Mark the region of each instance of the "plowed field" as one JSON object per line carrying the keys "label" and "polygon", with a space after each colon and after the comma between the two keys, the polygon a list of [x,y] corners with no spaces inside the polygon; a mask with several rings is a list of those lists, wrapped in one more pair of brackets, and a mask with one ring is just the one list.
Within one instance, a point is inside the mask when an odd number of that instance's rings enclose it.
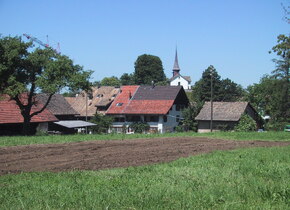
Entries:
{"label": "plowed field", "polygon": [[74,170],[97,170],[109,168],[135,166],[172,161],[182,157],[186,157],[199,154],[211,152],[217,150],[230,150],[238,148],[255,147],[288,146],[290,142],[251,141],[235,141],[218,139],[214,139],[191,137],[179,137],[177,138],[165,138],[143,139],[116,141],[91,141],[74,143],[33,145],[23,146],[0,147],[0,175],[11,173],[15,173],[37,171],[50,171],[54,172]]}

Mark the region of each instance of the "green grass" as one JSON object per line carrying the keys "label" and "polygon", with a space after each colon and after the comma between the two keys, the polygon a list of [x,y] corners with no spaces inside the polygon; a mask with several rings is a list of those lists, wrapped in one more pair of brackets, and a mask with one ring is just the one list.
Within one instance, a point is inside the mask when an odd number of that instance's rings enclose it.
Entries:
{"label": "green grass", "polygon": [[290,133],[284,132],[264,132],[260,133],[256,132],[218,132],[202,134],[191,132],[177,133],[153,134],[132,134],[128,135],[122,134],[114,134],[92,135],[61,135],[39,136],[18,136],[8,137],[4,136],[0,137],[0,147],[3,146],[27,145],[32,144],[45,144],[58,143],[77,142],[93,140],[121,140],[125,139],[146,138],[171,137],[191,136],[202,137],[217,138],[237,140],[261,140],[286,141],[290,141]]}
{"label": "green grass", "polygon": [[17,175],[10,175],[0,176],[0,209],[131,209],[290,209],[290,146],[287,147],[259,148],[244,149],[229,151],[219,151],[207,154],[180,159],[170,163],[147,166],[98,171],[78,171],[58,173],[43,172],[39,173],[24,173]]}

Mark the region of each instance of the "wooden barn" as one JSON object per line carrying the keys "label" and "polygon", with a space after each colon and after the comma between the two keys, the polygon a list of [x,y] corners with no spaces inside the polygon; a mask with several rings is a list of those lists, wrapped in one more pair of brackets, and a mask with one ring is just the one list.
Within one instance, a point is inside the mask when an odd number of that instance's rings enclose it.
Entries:
{"label": "wooden barn", "polygon": [[[213,131],[226,130],[233,130],[234,128],[238,123],[242,115],[243,114],[247,114],[257,122],[258,122],[258,114],[254,108],[247,102],[213,102]],[[198,132],[210,132],[211,110],[211,103],[206,101],[200,112],[195,119],[197,120],[198,124]]]}

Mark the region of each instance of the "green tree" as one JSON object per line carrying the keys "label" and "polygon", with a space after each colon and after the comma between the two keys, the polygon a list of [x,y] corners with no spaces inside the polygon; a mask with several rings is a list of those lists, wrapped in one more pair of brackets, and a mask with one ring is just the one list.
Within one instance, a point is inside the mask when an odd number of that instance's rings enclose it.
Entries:
{"label": "green tree", "polygon": [[281,111],[281,115],[277,117],[279,117],[284,120],[289,120],[290,116],[290,110],[289,112],[290,102],[290,96],[289,92],[290,86],[290,79],[289,75],[290,63],[290,36],[283,35],[279,35],[277,38],[277,42],[278,44],[273,47],[271,52],[274,52],[280,58],[272,60],[276,63],[276,68],[272,73],[272,77],[273,77],[281,82],[278,83],[280,83],[281,89],[279,89],[281,96],[281,101],[279,105],[279,110]]}
{"label": "green tree", "polygon": [[121,85],[134,85],[135,83],[134,78],[134,74],[131,74],[125,73],[120,77],[120,81]]}
{"label": "green tree", "polygon": [[211,77],[212,75],[213,91],[213,101],[235,101],[242,97],[243,95],[243,90],[241,86],[235,83],[229,79],[221,80],[220,76],[216,70],[211,64],[203,73],[201,79],[195,83],[195,84],[192,88],[192,100],[198,103],[202,103],[206,101],[210,101],[211,97]]}
{"label": "green tree", "polygon": [[135,70],[134,74],[135,80],[135,84],[140,85],[151,85],[152,81],[155,83],[163,81],[166,81],[166,75],[165,77],[163,66],[161,61],[159,57],[151,55],[144,54],[140,56],[136,59],[135,66]]}
{"label": "green tree", "polygon": [[97,125],[92,127],[92,131],[95,133],[101,134],[102,133],[107,133],[108,129],[109,129],[113,122],[113,118],[109,116],[96,113],[92,119],[91,122],[96,124]]}
{"label": "green tree", "polygon": [[211,75],[212,73],[213,91],[213,100],[216,101],[219,99],[219,93],[221,88],[220,75],[219,76],[215,68],[211,65],[202,73],[202,78],[196,82],[194,86],[192,88],[192,93],[193,101],[199,102],[210,101],[211,97]]}
{"label": "green tree", "polygon": [[[9,95],[11,99],[15,101],[19,108],[24,119],[23,126],[23,134],[28,135],[30,132],[30,122],[32,117],[42,112],[46,108],[50,101],[52,96],[66,87],[70,87],[70,90],[84,89],[88,89],[90,85],[87,79],[91,76],[91,71],[84,71],[82,67],[78,65],[74,65],[72,60],[66,56],[55,53],[52,49],[46,48],[47,49],[34,48],[31,42],[27,43],[23,42],[20,37],[0,37],[0,93]],[[32,113],[32,106],[38,103],[35,96],[37,92],[42,92],[48,94],[48,100],[40,110]],[[26,101],[21,99],[25,95]]]}
{"label": "green tree", "polygon": [[229,102],[236,101],[240,100],[245,94],[245,92],[241,85],[236,84],[236,83],[231,80],[227,78],[228,79],[221,80],[221,101],[225,101]]}
{"label": "green tree", "polygon": [[269,75],[263,76],[258,84],[251,85],[247,89],[248,93],[247,96],[248,100],[252,103],[262,116],[270,115],[271,119],[269,123],[272,124],[282,124],[279,122],[289,122],[290,114],[290,106],[289,83],[289,79],[290,45],[290,40],[289,36],[279,35],[277,39],[278,44],[273,47],[271,52],[277,53],[278,59],[272,59],[276,64],[275,70]]}
{"label": "green tree", "polygon": [[198,124],[195,118],[197,116],[201,109],[203,104],[199,103],[201,104],[196,103],[192,103],[186,108],[182,111],[182,115],[184,119],[183,119],[182,123],[182,127],[184,131],[188,131],[189,130],[197,132],[197,126]]}
{"label": "green tree", "polygon": [[106,77],[101,80],[100,85],[103,86],[113,86],[117,87],[121,85],[120,81],[117,77],[113,76],[111,77]]}

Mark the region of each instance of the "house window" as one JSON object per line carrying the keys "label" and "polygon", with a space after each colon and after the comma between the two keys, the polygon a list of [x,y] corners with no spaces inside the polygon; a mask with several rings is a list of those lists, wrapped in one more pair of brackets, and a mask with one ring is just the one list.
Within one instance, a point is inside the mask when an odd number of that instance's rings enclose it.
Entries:
{"label": "house window", "polygon": [[180,116],[178,115],[176,115],[176,122],[179,122],[180,118]]}
{"label": "house window", "polygon": [[178,86],[182,85],[180,84],[182,83],[178,82]]}
{"label": "house window", "polygon": [[180,111],[181,107],[178,103],[176,106],[176,111]]}
{"label": "house window", "polygon": [[165,114],[163,117],[163,122],[167,122],[167,116]]}
{"label": "house window", "polygon": [[116,106],[122,106],[124,104],[122,103],[117,103]]}

